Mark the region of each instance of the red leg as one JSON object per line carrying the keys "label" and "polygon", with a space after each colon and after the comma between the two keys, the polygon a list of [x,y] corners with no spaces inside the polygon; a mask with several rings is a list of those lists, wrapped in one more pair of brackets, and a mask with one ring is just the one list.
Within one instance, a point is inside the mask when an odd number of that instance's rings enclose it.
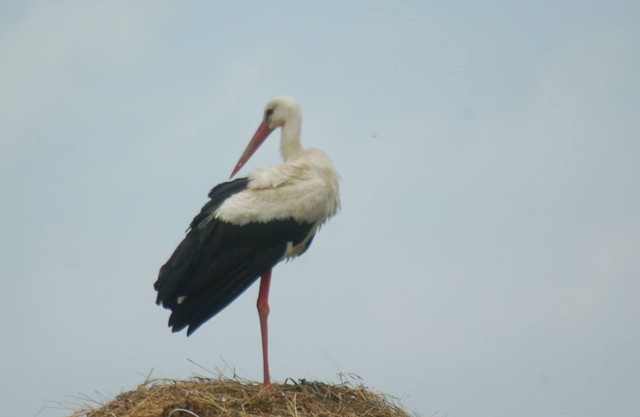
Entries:
{"label": "red leg", "polygon": [[263,361],[264,389],[267,390],[270,388],[270,378],[268,360],[268,335],[267,318],[270,311],[268,301],[269,290],[271,278],[271,268],[262,274],[260,284],[257,306],[260,322],[262,343]]}

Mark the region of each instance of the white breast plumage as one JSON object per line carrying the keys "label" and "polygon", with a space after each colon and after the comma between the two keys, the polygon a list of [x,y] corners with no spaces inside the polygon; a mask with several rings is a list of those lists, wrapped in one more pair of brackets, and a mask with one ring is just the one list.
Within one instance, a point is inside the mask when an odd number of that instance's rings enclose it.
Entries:
{"label": "white breast plumage", "polygon": [[301,223],[307,223],[320,225],[338,212],[340,206],[338,176],[330,160],[319,150],[307,149],[296,159],[261,170],[250,175],[247,189],[228,198],[215,212],[215,218],[237,225],[243,225],[253,222],[264,223],[275,220],[293,219]]}

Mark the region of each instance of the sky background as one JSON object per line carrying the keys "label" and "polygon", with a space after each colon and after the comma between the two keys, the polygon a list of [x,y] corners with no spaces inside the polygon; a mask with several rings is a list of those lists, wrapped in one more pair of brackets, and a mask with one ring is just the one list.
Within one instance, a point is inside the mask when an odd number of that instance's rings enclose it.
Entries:
{"label": "sky background", "polygon": [[[71,1],[3,1],[0,8],[0,275],[2,281],[0,365],[0,400],[3,415],[57,417],[71,412],[50,407],[82,395],[106,400],[141,383],[150,372],[153,377],[187,378],[206,369],[260,381],[261,361],[255,286],[189,338],[166,328],[169,312],[155,305],[154,280],[214,184],[225,180],[259,122],[264,104],[275,94],[296,96],[304,111],[303,144],[324,149],[342,175],[342,212],[324,227],[305,256],[275,269],[271,292],[270,338],[272,377],[278,381],[302,378],[338,382],[340,373],[357,375],[371,388],[395,396],[420,416],[595,416],[640,414],[640,333],[640,2],[635,1],[265,2],[97,2]],[[241,172],[279,162],[277,136],[273,136]]]}

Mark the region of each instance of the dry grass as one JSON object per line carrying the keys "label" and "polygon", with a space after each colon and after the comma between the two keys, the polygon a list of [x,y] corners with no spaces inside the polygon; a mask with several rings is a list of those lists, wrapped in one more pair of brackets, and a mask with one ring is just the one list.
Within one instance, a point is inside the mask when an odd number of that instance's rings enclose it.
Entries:
{"label": "dry grass", "polygon": [[283,384],[274,384],[269,392],[263,391],[261,384],[239,381],[234,379],[194,377],[190,380],[150,380],[141,384],[134,390],[120,394],[113,401],[93,407],[86,407],[73,413],[71,417],[200,417],[226,416],[241,417],[266,416],[321,417],[347,416],[370,417],[406,417],[410,415],[387,397],[373,392],[360,385],[299,381],[288,381]]}

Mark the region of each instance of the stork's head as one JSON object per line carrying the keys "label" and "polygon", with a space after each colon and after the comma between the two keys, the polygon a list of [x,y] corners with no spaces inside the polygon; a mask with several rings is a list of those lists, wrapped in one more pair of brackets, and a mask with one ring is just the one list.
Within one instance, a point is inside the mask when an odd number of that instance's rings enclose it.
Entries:
{"label": "stork's head", "polygon": [[263,121],[271,130],[284,126],[289,121],[300,117],[301,113],[298,103],[292,98],[288,96],[279,96],[272,99],[266,104],[263,115]]}
{"label": "stork's head", "polygon": [[263,119],[251,140],[240,157],[231,174],[231,178],[240,170],[253,154],[273,131],[279,127],[282,127],[289,123],[300,123],[301,119],[301,111],[299,106],[293,98],[286,96],[279,96],[270,100],[264,108]]}

